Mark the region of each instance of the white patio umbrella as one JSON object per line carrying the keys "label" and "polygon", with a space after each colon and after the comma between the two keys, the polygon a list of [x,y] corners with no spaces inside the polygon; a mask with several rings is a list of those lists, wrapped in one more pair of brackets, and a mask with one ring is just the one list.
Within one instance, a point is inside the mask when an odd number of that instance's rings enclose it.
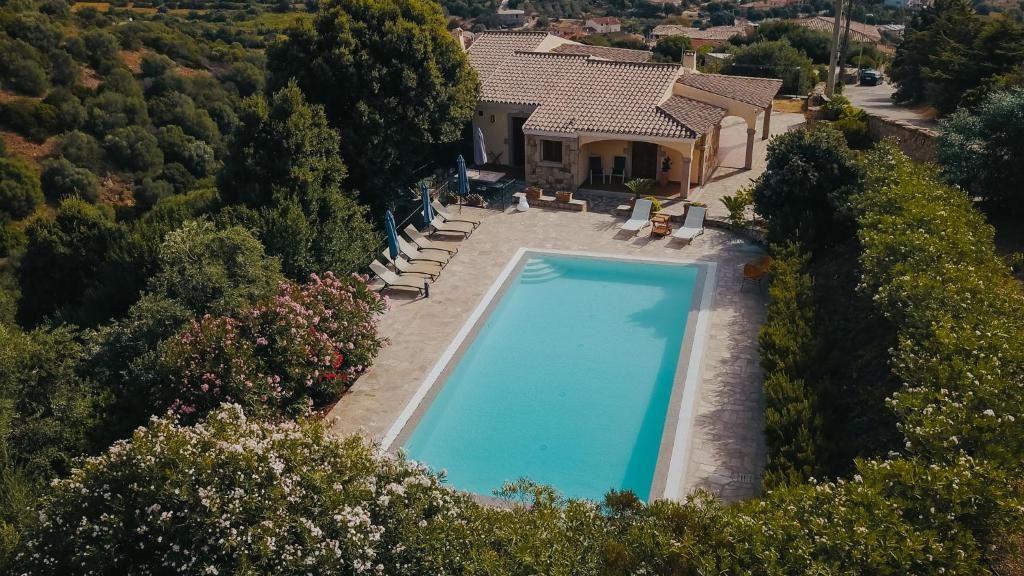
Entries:
{"label": "white patio umbrella", "polygon": [[484,138],[481,128],[477,127],[474,133],[474,145],[473,149],[474,153],[474,164],[478,166],[482,166],[488,162],[488,160]]}

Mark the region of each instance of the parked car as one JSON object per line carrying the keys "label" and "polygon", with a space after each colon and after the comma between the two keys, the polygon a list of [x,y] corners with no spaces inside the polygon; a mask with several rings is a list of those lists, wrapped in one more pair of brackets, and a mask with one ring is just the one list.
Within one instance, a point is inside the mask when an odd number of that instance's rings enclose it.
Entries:
{"label": "parked car", "polygon": [[877,70],[871,69],[864,69],[860,71],[860,85],[865,86],[875,86],[883,83],[883,74]]}

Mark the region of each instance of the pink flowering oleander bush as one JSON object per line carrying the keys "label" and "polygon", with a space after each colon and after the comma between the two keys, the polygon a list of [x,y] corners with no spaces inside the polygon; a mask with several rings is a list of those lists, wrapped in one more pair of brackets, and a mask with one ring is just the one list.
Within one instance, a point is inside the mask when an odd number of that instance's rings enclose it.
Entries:
{"label": "pink flowering oleander bush", "polygon": [[464,511],[472,501],[447,487],[420,465],[377,451],[355,435],[343,440],[330,435],[323,421],[273,422],[248,418],[238,405],[223,405],[194,427],[181,425],[172,416],[151,420],[148,427],[138,429],[131,440],[117,442],[101,455],[83,460],[68,478],[56,481],[39,509],[38,523],[18,561],[22,574],[262,574],[413,575],[451,573],[465,555],[461,543],[469,541]]}
{"label": "pink flowering oleander bush", "polygon": [[193,322],[165,344],[161,360],[162,368],[173,386],[163,397],[172,410],[188,415],[201,415],[223,402],[236,402],[248,410],[294,413],[335,400],[369,367],[385,341],[377,332],[377,321],[387,302],[367,286],[365,278],[357,275],[340,279],[329,272],[322,276],[312,275],[305,285],[282,283],[281,294],[229,316],[206,316]]}

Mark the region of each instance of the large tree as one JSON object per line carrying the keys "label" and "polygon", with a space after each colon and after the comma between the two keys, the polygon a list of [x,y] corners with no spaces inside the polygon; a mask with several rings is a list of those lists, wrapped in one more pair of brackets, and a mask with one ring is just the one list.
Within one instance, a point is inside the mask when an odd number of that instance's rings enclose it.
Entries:
{"label": "large tree", "polygon": [[795,48],[786,40],[778,41],[760,41],[737,49],[733,52],[733,56],[722,69],[722,74],[774,78],[779,78],[783,80],[782,92],[788,94],[803,94],[808,92],[814,83],[813,63],[809,57]]}
{"label": "large tree", "polygon": [[349,184],[360,191],[363,199],[376,211],[392,202],[396,194],[414,179],[417,169],[434,157],[442,144],[457,141],[474,110],[478,91],[478,79],[461,49],[446,29],[446,20],[439,4],[425,0],[336,0],[322,4],[315,22],[289,30],[286,40],[267,51],[272,88],[280,88],[293,77],[311,101],[324,105],[331,123],[342,132],[342,155],[350,170]]}
{"label": "large tree", "polygon": [[918,12],[908,25],[903,42],[899,45],[890,70],[891,79],[899,86],[893,98],[900,102],[923,102],[934,106],[942,113],[952,112],[962,103],[970,104],[977,101],[990,89],[1007,82],[1014,70],[1019,70],[1024,59],[1024,25],[1002,16],[984,19],[976,14],[970,2],[966,0],[937,0],[933,5]]}
{"label": "large tree", "polygon": [[232,139],[229,154],[218,181],[222,196],[231,206],[220,215],[221,222],[242,224],[257,231],[268,252],[280,258],[284,272],[293,279],[303,280],[310,274],[329,270],[341,274],[360,270],[368,263],[379,244],[379,238],[366,218],[364,207],[342,192],[341,184],[346,175],[346,167],[339,155],[339,135],[328,124],[322,107],[308,104],[293,81],[266,100],[263,96],[250,97],[243,105],[239,127]]}
{"label": "large tree", "polygon": [[993,93],[974,110],[960,109],[941,124],[940,134],[936,141],[938,160],[947,178],[971,193],[986,199],[996,206],[1019,214],[1024,211],[1024,189],[1021,184],[1024,180],[1024,88],[1011,91]]}
{"label": "large tree", "polygon": [[813,252],[835,245],[851,238],[855,231],[850,197],[860,187],[863,177],[862,169],[847,146],[843,134],[830,126],[821,125],[811,129],[802,128],[776,137],[769,143],[766,170],[756,181],[754,191],[754,210],[766,220],[769,241],[774,243],[796,238]]}

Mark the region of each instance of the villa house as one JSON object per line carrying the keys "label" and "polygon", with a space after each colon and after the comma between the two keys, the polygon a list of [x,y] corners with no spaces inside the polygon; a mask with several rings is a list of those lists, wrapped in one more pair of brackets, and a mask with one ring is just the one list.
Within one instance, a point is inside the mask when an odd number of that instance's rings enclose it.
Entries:
{"label": "villa house", "polygon": [[624,180],[640,177],[657,179],[664,166],[669,168],[665,177],[683,198],[693,185],[703,184],[716,166],[721,122],[726,116],[737,116],[747,124],[746,167],[750,169],[758,117],[763,114],[762,138],[769,134],[773,98],[781,86],[781,80],[697,73],[694,52],[686,52],[683,64],[650,64],[651,52],[584,45],[542,32],[486,32],[478,34],[467,53],[482,82],[481,95],[473,121],[474,128],[481,128],[490,162],[521,168],[528,183],[555,190],[573,190],[591,181],[591,157],[599,158],[603,173],[610,173],[617,160],[625,165]]}
{"label": "villa house", "polygon": [[618,18],[611,16],[607,16],[603,17],[587,18],[585,25],[586,27],[591,29],[596,33],[616,33],[621,31],[621,23]]}
{"label": "villa house", "polygon": [[693,49],[697,50],[706,46],[717,47],[722,45],[735,36],[747,36],[753,31],[753,27],[748,25],[736,26],[717,26],[704,29],[670,24],[656,25],[650,36],[656,41],[661,38],[669,36],[683,36],[689,38]]}

